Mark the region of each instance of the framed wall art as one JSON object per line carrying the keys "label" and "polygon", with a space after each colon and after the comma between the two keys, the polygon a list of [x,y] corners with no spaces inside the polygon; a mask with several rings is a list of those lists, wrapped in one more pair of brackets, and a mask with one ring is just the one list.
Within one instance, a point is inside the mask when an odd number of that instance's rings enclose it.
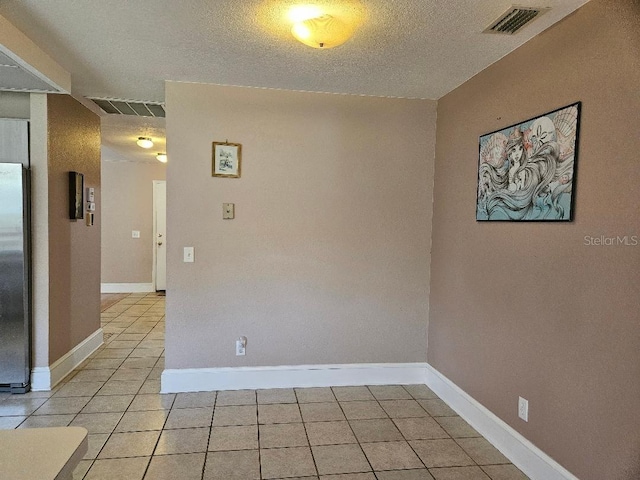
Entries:
{"label": "framed wall art", "polygon": [[219,142],[213,142],[212,176],[217,177],[239,178],[241,173],[241,144],[237,143]]}
{"label": "framed wall art", "polygon": [[71,220],[84,219],[84,175],[81,173],[71,171],[69,174],[69,216]]}
{"label": "framed wall art", "polygon": [[491,133],[480,136],[476,215],[477,221],[569,221],[573,220],[575,180],[580,112],[581,103],[577,102],[562,108]]}

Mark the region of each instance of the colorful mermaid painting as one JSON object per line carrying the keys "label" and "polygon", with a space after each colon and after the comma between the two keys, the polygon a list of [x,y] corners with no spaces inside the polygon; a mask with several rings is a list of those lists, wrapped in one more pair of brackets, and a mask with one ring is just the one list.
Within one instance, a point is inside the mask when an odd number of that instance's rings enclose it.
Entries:
{"label": "colorful mermaid painting", "polygon": [[476,219],[480,221],[572,221],[572,214],[577,135],[580,106],[579,102],[550,113],[480,137],[480,147]]}

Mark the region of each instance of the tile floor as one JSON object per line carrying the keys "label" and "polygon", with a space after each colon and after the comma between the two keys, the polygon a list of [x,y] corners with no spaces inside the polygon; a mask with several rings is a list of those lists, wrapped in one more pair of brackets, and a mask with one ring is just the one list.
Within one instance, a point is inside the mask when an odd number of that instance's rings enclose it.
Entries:
{"label": "tile floor", "polygon": [[134,294],[107,303],[101,317],[106,343],[52,392],[33,392],[23,395],[0,394],[0,429],[79,425],[89,430],[89,451],[74,473],[74,479],[97,480],[115,479],[120,480],[258,480],[262,479],[323,480],[522,480],[527,478],[493,447],[424,385],[316,388],[206,392],[159,395],[160,376],[164,366],[164,298],[155,294]]}

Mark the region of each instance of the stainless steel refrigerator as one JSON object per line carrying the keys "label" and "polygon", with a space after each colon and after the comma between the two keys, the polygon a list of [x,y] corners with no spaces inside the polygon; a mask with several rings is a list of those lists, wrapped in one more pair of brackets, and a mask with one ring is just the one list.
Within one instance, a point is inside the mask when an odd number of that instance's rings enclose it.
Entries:
{"label": "stainless steel refrigerator", "polygon": [[0,391],[10,391],[14,393],[23,393],[29,390],[30,376],[31,286],[30,261],[30,251],[29,172],[21,163],[0,163]]}

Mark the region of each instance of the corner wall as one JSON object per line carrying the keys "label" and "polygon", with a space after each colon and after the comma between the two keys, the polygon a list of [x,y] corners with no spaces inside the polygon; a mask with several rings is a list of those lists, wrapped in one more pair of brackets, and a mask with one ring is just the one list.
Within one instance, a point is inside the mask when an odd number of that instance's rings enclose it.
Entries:
{"label": "corner wall", "polygon": [[[49,284],[49,361],[51,365],[100,328],[100,118],[70,96],[64,95],[47,95],[48,143]],[[84,174],[84,188],[95,187],[96,208],[94,226],[87,226],[84,220],[69,220],[68,171],[76,171]]]}
{"label": "corner wall", "polygon": [[[308,93],[168,82],[166,86],[168,163],[167,170],[168,258],[167,262],[166,361],[167,369],[325,364],[424,362],[428,305],[433,160],[435,124],[435,102]],[[242,143],[242,177],[238,179],[211,177],[212,141],[225,141]],[[235,339],[241,335],[248,336],[247,356],[235,357]],[[236,203],[236,220],[222,220],[222,202]],[[185,246],[195,246],[195,263],[182,263]]]}
{"label": "corner wall", "polygon": [[[637,2],[594,0],[438,101],[438,107],[428,359],[430,364],[582,480],[628,480],[640,477],[640,416],[636,414],[640,399],[640,246],[586,246],[585,237],[640,236],[637,195],[640,190],[638,116],[640,109],[640,9]],[[479,136],[577,101],[582,101],[574,222],[570,223],[491,223],[474,221]],[[517,419],[518,395],[529,399],[529,423]]]}

